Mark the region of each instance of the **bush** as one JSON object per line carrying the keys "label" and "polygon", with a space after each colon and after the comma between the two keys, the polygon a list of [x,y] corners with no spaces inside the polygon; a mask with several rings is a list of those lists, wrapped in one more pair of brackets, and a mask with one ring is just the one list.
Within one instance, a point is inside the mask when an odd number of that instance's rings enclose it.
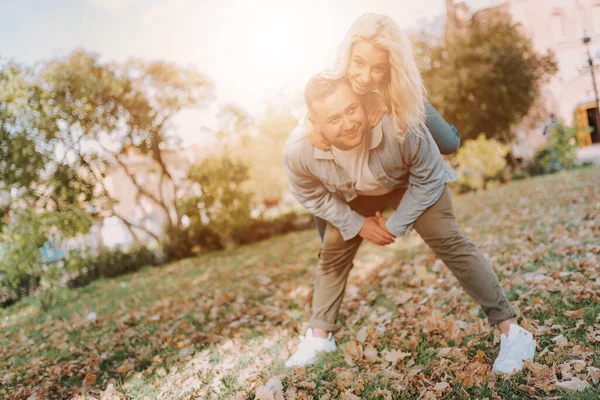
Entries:
{"label": "bush", "polygon": [[83,257],[80,253],[72,253],[66,264],[66,268],[69,274],[68,287],[78,287],[83,286],[94,280],[101,278],[109,278],[137,271],[145,266],[158,264],[155,254],[150,250],[144,247],[139,248],[134,248],[127,251],[118,250],[107,250],[102,252],[96,256],[87,258]]}
{"label": "bush", "polygon": [[[263,217],[256,219],[249,223],[235,228],[231,234],[230,243],[241,244],[247,244],[270,238],[270,237],[309,228],[314,227],[314,222],[312,216],[307,213],[299,214],[295,212],[291,212],[274,218],[267,219]],[[209,229],[202,229],[189,227],[187,228],[173,229],[169,232],[165,247],[165,251],[169,260],[176,260],[192,256],[198,254],[204,250],[219,250],[224,248],[221,243],[220,238],[216,233]]]}
{"label": "bush", "polygon": [[468,190],[480,190],[485,188],[488,182],[499,177],[503,172],[506,166],[506,156],[510,150],[508,147],[493,139],[486,139],[484,134],[480,134],[478,138],[474,140],[467,140],[458,151],[454,159],[458,164],[459,185],[463,186],[463,191]]}
{"label": "bush", "polygon": [[310,228],[314,226],[314,220],[310,214],[300,215],[294,212],[291,212],[270,220],[261,218],[256,220],[249,225],[239,228],[234,231],[232,236],[234,241],[239,244],[246,244],[266,239],[276,235],[280,235],[291,232]]}
{"label": "bush", "polygon": [[545,146],[535,154],[533,160],[528,164],[527,169],[530,175],[538,175],[556,172],[564,169],[568,169],[572,168],[576,159],[576,129],[566,127],[562,124],[558,124],[549,129],[549,138]]}
{"label": "bush", "polygon": [[23,296],[29,294],[29,290],[22,290],[29,287],[29,282],[35,281],[39,282],[42,272],[42,258],[39,250],[46,241],[46,230],[41,218],[31,211],[24,210],[13,216],[12,223],[4,226],[0,235],[2,246],[0,253],[0,273],[2,285],[10,291],[15,299],[19,299]]}
{"label": "bush", "polygon": [[[232,242],[232,235],[235,230],[248,224],[252,221],[251,216],[251,207],[252,193],[246,190],[244,186],[248,179],[248,167],[243,163],[226,156],[222,156],[206,159],[190,168],[187,179],[190,185],[189,194],[177,203],[179,214],[186,217],[188,222],[187,227],[177,229],[169,234],[184,241],[192,248],[196,245],[208,249],[218,249],[227,247]],[[176,250],[172,248],[171,252],[180,252],[185,250]],[[175,243],[170,239],[171,247]]]}
{"label": "bush", "polygon": [[60,279],[64,274],[62,261],[56,262],[48,262],[42,258],[41,249],[51,236],[55,234],[60,237],[72,237],[79,233],[87,232],[91,223],[89,215],[83,211],[73,208],[62,211],[50,212],[34,212],[27,209],[20,210],[13,215],[10,223],[3,226],[0,235],[0,289],[0,304],[5,305],[11,304],[28,295],[36,294],[43,310],[47,309],[52,302],[54,289],[61,284]]}
{"label": "bush", "polygon": [[199,253],[203,250],[222,250],[224,247],[221,237],[215,231],[204,225],[196,226],[191,226],[185,227],[174,227],[167,231],[164,249],[166,256],[168,260],[177,260],[189,257]]}

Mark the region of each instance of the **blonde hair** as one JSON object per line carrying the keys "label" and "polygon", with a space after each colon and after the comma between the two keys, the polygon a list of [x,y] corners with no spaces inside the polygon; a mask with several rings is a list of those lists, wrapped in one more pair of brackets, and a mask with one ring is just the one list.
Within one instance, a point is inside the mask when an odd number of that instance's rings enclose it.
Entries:
{"label": "blonde hair", "polygon": [[385,79],[377,90],[387,105],[395,129],[398,136],[403,138],[410,129],[418,135],[422,135],[428,131],[425,125],[425,108],[424,103],[426,91],[414,57],[411,44],[408,38],[391,18],[381,14],[368,13],[359,17],[351,26],[338,50],[337,56],[333,66],[326,74],[332,79],[336,79],[346,74],[350,59],[352,48],[355,43],[362,40],[368,41],[378,48],[385,50],[389,53],[390,68]]}

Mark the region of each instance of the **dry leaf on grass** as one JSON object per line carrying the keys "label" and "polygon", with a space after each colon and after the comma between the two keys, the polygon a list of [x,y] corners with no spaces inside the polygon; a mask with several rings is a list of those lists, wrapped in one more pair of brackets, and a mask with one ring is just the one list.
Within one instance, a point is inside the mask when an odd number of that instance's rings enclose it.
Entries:
{"label": "dry leaf on grass", "polygon": [[563,391],[570,392],[575,392],[582,391],[590,387],[589,383],[583,381],[578,378],[574,377],[569,381],[560,382],[556,383],[556,387]]}
{"label": "dry leaf on grass", "polygon": [[348,390],[342,394],[342,400],[360,400],[362,399],[358,396],[356,396],[350,389]]}
{"label": "dry leaf on grass", "polygon": [[443,395],[444,393],[450,386],[447,382],[439,382],[434,385],[433,390],[439,395]]}
{"label": "dry leaf on grass", "polygon": [[297,384],[297,387],[305,389],[314,389],[316,388],[316,384],[314,382],[302,381]]}
{"label": "dry leaf on grass", "polygon": [[394,351],[390,352],[385,352],[384,355],[384,359],[388,361],[393,365],[397,363],[398,361],[402,360],[407,357],[411,356],[411,353],[408,353],[400,351]]}
{"label": "dry leaf on grass", "polygon": [[589,366],[587,370],[587,376],[592,380],[593,384],[598,384],[599,381],[600,383],[600,369],[592,366]]}
{"label": "dry leaf on grass", "polygon": [[344,359],[350,366],[354,366],[356,362],[361,360],[363,356],[363,349],[361,344],[357,341],[352,340],[346,344],[343,350]]}

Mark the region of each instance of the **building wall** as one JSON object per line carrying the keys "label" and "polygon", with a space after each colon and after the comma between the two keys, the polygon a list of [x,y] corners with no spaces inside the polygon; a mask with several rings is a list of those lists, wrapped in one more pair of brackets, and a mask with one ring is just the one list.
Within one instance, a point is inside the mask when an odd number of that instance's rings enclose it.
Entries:
{"label": "building wall", "polygon": [[[582,39],[585,32],[591,37],[590,48],[594,58],[596,49],[600,47],[600,0],[505,0],[501,2],[507,7],[516,22],[520,23],[527,35],[531,37],[536,49],[541,52],[551,49],[555,53],[559,69],[557,74],[548,85],[545,92],[548,97],[546,104],[549,111],[554,113],[567,124],[573,125],[574,110],[578,105],[595,102],[591,74],[583,70],[587,65],[586,47],[582,44]],[[600,66],[600,60],[595,58],[595,63]],[[597,81],[598,90],[600,90],[600,82]]]}
{"label": "building wall", "polygon": [[[575,125],[574,117],[575,111],[579,106],[585,105],[590,106],[595,100],[591,76],[587,64],[587,49],[582,42],[585,32],[591,38],[590,49],[593,58],[600,45],[600,0],[498,0],[495,7],[480,10],[472,17],[492,11],[496,8],[502,8],[510,14],[515,22],[519,23],[525,34],[531,38],[537,52],[544,53],[550,48],[554,53],[558,64],[558,72],[542,90],[542,100],[549,114],[554,113],[562,121],[571,127]],[[518,151],[527,158],[546,140],[541,134],[545,121],[540,121],[538,127],[520,132],[521,142]],[[446,0],[448,20],[447,29],[456,30],[451,24],[456,24],[456,11],[467,6],[469,2]],[[600,93],[600,59],[594,58],[596,66],[597,88]]]}

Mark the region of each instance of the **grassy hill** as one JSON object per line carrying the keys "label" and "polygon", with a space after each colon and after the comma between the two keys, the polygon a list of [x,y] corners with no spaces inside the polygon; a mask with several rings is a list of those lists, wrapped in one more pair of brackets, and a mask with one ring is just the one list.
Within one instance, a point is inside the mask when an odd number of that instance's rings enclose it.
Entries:
{"label": "grassy hill", "polygon": [[489,372],[498,351],[499,333],[489,327],[475,303],[464,293],[453,276],[425,245],[416,233],[385,248],[364,243],[359,252],[348,285],[340,317],[344,327],[336,337],[339,350],[321,358],[316,365],[303,369],[288,370],[282,365],[296,345],[310,314],[310,299],[320,241],[315,230],[290,234],[252,245],[209,254],[114,279],[96,281],[84,288],[62,291],[58,302],[47,314],[39,313],[35,299],[28,299],[0,312],[0,396],[7,399],[52,398],[248,399],[269,397],[263,385],[281,383],[286,398],[396,399],[543,398],[594,399],[600,398],[600,168],[589,168],[510,183],[482,193],[454,196],[455,209],[461,229],[485,252],[522,318],[521,324],[534,333],[538,342],[537,356],[524,371],[507,380]]}

